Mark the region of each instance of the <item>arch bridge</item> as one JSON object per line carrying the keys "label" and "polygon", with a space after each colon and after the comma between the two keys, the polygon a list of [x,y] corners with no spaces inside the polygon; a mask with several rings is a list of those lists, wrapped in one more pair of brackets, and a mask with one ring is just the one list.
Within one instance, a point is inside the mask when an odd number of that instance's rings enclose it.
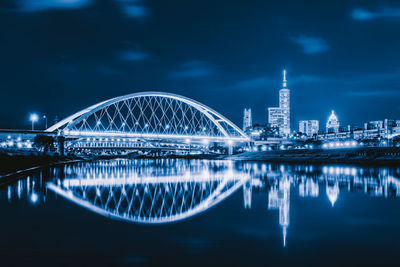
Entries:
{"label": "arch bridge", "polygon": [[133,148],[140,149],[187,150],[208,148],[212,142],[229,146],[246,143],[250,141],[249,137],[239,128],[229,120],[214,110],[194,100],[175,94],[160,92],[141,92],[117,97],[99,103],[82,110],[66,118],[47,129],[46,132],[57,133],[67,138],[67,147],[86,149],[126,149]]}

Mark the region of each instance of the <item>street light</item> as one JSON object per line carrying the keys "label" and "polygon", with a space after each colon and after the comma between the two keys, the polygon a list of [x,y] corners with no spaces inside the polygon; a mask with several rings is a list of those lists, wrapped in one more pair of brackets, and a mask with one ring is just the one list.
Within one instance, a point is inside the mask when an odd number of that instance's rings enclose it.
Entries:
{"label": "street light", "polygon": [[34,130],[34,123],[38,121],[39,118],[38,115],[33,113],[33,114],[30,115],[30,120],[32,123],[32,130]]}
{"label": "street light", "polygon": [[47,120],[47,116],[45,115],[43,115],[42,118],[43,119],[45,120],[45,129],[49,128],[48,127]]}

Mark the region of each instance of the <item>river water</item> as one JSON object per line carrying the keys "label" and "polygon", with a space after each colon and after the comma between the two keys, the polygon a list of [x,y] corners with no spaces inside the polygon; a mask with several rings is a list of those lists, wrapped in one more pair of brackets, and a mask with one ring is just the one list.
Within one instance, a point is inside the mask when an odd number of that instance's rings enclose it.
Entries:
{"label": "river water", "polygon": [[400,168],[364,167],[337,165],[292,165],[271,163],[197,160],[135,160],[117,159],[74,164],[44,169],[0,188],[0,207],[1,213],[0,266],[32,264],[53,266],[61,264],[74,265],[178,265],[271,265],[319,266],[330,265],[398,264],[398,252],[400,248]]}

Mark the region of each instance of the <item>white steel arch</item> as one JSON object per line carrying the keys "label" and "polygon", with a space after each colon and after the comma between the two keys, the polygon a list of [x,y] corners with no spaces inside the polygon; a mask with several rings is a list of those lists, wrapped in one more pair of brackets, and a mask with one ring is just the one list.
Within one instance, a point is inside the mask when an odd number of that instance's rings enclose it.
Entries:
{"label": "white steel arch", "polygon": [[110,99],[89,107],[78,112],[57,123],[46,130],[47,132],[62,131],[64,135],[71,136],[91,136],[134,137],[162,139],[165,138],[180,139],[184,138],[197,139],[206,139],[214,141],[237,141],[246,142],[250,140],[248,136],[238,127],[229,120],[214,110],[194,100],[175,94],[160,92],[140,92],[126,95]]}

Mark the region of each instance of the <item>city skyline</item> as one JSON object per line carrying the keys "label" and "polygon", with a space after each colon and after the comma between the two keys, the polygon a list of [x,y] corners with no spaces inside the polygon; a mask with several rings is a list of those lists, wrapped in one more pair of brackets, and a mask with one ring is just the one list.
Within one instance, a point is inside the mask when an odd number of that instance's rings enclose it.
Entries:
{"label": "city skyline", "polygon": [[[291,1],[268,2],[256,0],[250,4],[225,2],[213,3],[213,10],[208,9],[207,2],[193,2],[175,1],[170,3],[143,1],[75,1],[71,3],[63,1],[23,1],[16,3],[0,1],[0,26],[4,37],[0,75],[0,87],[7,95],[0,100],[1,128],[30,128],[29,113],[34,112],[47,117],[50,126],[55,116],[61,119],[78,110],[115,96],[150,90],[166,91],[186,96],[206,104],[227,117],[237,125],[241,125],[243,107],[252,107],[253,121],[264,121],[266,107],[276,105],[276,89],[280,82],[279,73],[285,66],[291,77],[288,87],[292,89],[292,128],[299,120],[315,119],[324,122],[332,108],[339,114],[342,123],[361,126],[363,122],[399,117],[399,52],[400,40],[393,38],[399,31],[399,4],[395,1],[376,1],[323,3],[312,1],[305,5]],[[35,124],[44,128],[44,120]]]}

